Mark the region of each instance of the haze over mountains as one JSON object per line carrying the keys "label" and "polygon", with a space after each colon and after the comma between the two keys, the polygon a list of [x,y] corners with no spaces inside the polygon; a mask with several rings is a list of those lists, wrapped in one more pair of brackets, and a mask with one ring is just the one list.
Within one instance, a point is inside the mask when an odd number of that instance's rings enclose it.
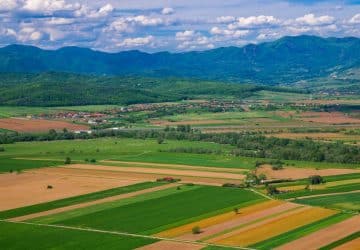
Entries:
{"label": "haze over mountains", "polygon": [[325,77],[338,72],[360,67],[360,39],[352,37],[346,38],[323,38],[312,36],[299,36],[295,37],[284,37],[273,42],[255,45],[251,44],[241,48],[237,47],[227,47],[204,51],[196,51],[181,53],[162,52],[151,54],[138,51],[130,51],[115,53],[106,53],[78,47],[66,47],[56,50],[43,50],[36,47],[17,45],[11,45],[0,49],[0,72],[47,72],[51,71],[103,75],[132,75],[158,77],[180,77],[239,82],[244,82],[268,84],[289,83],[301,80],[319,77]]}

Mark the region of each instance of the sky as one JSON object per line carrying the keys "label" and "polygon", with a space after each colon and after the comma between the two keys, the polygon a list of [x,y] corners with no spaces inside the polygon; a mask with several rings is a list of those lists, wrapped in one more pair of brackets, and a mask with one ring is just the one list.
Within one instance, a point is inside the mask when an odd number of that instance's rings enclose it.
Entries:
{"label": "sky", "polygon": [[11,44],[23,44],[36,46],[46,49],[55,49],[67,46],[76,46],[111,52],[130,50],[140,50],[149,52],[166,51],[179,52],[195,50],[204,50],[226,46],[243,46],[250,43],[260,43],[275,40],[283,36],[314,35],[325,37],[360,37],[360,0],[321,0],[317,1],[305,0],[184,0],[84,0],[0,0],[0,46],[5,46]]}

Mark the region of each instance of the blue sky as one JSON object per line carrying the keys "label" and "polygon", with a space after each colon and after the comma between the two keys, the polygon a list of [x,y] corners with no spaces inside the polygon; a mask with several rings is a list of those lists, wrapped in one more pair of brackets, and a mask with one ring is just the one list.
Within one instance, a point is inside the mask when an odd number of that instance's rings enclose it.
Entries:
{"label": "blue sky", "polygon": [[360,38],[360,0],[322,0],[318,1],[302,0],[284,0],[280,1],[266,0],[116,0],[100,0],[96,1],[84,0],[0,0],[0,46],[11,44],[24,44],[33,45],[48,49],[53,49],[65,46],[80,46],[105,51],[118,51],[135,49],[152,52],[165,50],[178,52],[193,50],[202,50],[225,46],[242,46],[249,43],[259,43],[274,40],[287,35],[293,36],[306,34],[327,37],[333,36],[338,37],[354,36]]}

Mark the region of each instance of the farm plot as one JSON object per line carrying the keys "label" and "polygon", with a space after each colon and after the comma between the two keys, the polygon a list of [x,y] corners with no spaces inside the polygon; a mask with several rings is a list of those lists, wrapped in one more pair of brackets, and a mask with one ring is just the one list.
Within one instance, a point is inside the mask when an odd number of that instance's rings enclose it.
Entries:
{"label": "farm plot", "polygon": [[0,222],[0,244],[2,249],[12,249],[16,250],[31,249],[43,250],[52,249],[100,249],[119,249],[130,250],[149,244],[154,243],[156,240],[137,237],[122,236],[113,234],[69,229],[63,228],[45,227],[36,225],[18,224],[7,222]]}
{"label": "farm plot", "polygon": [[75,131],[76,130],[87,130],[89,126],[76,124],[62,121],[41,120],[39,119],[35,120],[19,118],[7,118],[5,119],[0,119],[0,128],[7,129],[19,132],[46,132],[50,130],[51,129],[57,130],[61,130],[65,128],[69,130]]}
{"label": "farm plot", "polygon": [[330,124],[360,124],[360,119],[358,119],[348,116],[343,113],[339,112],[305,112],[301,114],[299,119],[303,121],[319,123]]}
{"label": "farm plot", "polygon": [[183,192],[179,191],[170,195],[123,205],[112,207],[83,215],[81,213],[81,209],[77,212],[77,216],[67,219],[57,221],[56,224],[75,226],[83,226],[100,229],[120,231],[134,233],[152,234],[197,220],[221,213],[225,209],[232,210],[234,206],[247,202],[259,200],[263,200],[264,198],[250,191],[245,190],[206,186],[202,186]]}
{"label": "farm plot", "polygon": [[230,233],[230,235],[226,234],[217,238],[210,240],[213,242],[224,245],[237,246],[248,246],[254,244],[258,242],[275,236],[305,225],[319,220],[330,216],[335,214],[337,212],[321,208],[304,208],[302,209],[296,210],[289,213],[269,221],[266,221],[260,225],[256,225],[256,227],[244,228],[235,231]]}
{"label": "farm plot", "polygon": [[309,198],[297,199],[296,198],[296,202],[303,204],[306,204],[314,206],[319,206],[337,209],[346,210],[352,210],[356,211],[360,210],[360,190],[359,192],[353,193],[347,193],[336,195],[329,195]]}
{"label": "farm plot", "polygon": [[98,191],[133,184],[140,182],[139,180],[119,179],[105,179],[94,176],[88,176],[74,175],[71,169],[67,170],[62,174],[58,174],[56,168],[50,168],[46,169],[42,169],[32,170],[31,172],[0,174],[0,200],[2,201],[0,204],[0,210],[6,210],[35,204],[64,198]]}
{"label": "farm plot", "polygon": [[281,246],[276,249],[283,250],[292,249],[307,250],[314,249],[318,249],[331,243],[341,239],[352,234],[360,230],[360,216],[358,215],[350,218],[339,223],[337,223],[329,227],[325,228],[306,236]]}
{"label": "farm plot", "polygon": [[271,166],[269,165],[262,165],[257,171],[258,174],[264,174],[266,175],[268,179],[303,179],[313,175],[328,176],[340,175],[354,173],[360,173],[360,170],[356,169],[338,169],[334,168],[330,169],[320,169],[302,168],[286,167],[283,169],[277,170],[273,170]]}

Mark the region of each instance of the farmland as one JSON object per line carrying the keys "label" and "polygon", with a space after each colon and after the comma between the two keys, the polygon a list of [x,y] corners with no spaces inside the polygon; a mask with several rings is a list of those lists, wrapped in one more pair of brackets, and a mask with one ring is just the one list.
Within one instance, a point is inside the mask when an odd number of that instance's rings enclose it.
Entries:
{"label": "farmland", "polygon": [[[315,245],[324,249],[353,247],[358,241],[360,172],[358,100],[347,97],[315,99],[307,93],[280,92],[268,90],[258,90],[240,101],[228,94],[206,96],[202,95],[192,100],[153,103],[50,107],[0,107],[0,231],[0,244],[9,249],[104,249],[181,249],[232,249],[244,247],[252,249],[316,249]],[[23,128],[13,125],[1,127],[1,121],[25,121],[34,125]],[[86,130],[75,134],[70,130]]]}

